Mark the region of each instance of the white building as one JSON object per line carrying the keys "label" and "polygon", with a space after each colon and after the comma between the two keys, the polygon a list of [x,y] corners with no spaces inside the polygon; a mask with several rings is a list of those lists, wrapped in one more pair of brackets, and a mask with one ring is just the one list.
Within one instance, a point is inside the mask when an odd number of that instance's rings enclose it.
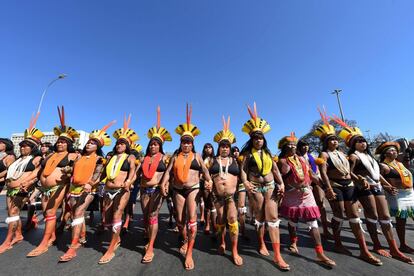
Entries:
{"label": "white building", "polygon": [[[19,144],[24,138],[24,133],[13,133],[11,137],[11,141],[13,142],[14,146],[14,151],[17,157],[20,155],[20,151]],[[75,140],[75,147],[78,148],[83,148],[88,140],[89,138],[89,133],[86,132],[81,130],[78,130],[79,134],[80,134],[80,138]],[[44,142],[50,142],[53,146],[57,140],[58,137],[52,132],[44,132],[45,136],[43,137],[41,141]]]}

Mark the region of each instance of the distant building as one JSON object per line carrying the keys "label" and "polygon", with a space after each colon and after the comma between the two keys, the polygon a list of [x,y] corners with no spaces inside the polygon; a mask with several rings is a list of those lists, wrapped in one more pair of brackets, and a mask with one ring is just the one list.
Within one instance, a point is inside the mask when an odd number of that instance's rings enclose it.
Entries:
{"label": "distant building", "polygon": [[[13,133],[11,137],[11,139],[14,145],[14,151],[17,157],[20,155],[20,151],[19,144],[24,138],[24,133]],[[83,148],[88,140],[89,138],[89,133],[86,132],[81,130],[78,130],[79,134],[80,134],[80,138],[75,140],[75,148]],[[42,142],[51,142],[49,143],[55,144],[56,142],[58,137],[52,132],[44,132],[45,136],[42,138]]]}

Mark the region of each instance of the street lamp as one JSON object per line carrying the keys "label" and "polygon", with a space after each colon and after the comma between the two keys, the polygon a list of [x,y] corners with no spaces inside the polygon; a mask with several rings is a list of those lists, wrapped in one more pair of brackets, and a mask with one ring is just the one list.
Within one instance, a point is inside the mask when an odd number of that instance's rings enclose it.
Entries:
{"label": "street lamp", "polygon": [[44,97],[46,94],[49,88],[52,84],[58,80],[63,79],[66,77],[67,77],[67,75],[62,73],[63,74],[58,75],[58,77],[52,80],[47,86],[44,90],[41,96],[41,97],[38,108],[37,113],[40,113],[41,106],[43,101]]}
{"label": "street lamp", "polygon": [[339,108],[340,109],[340,113],[342,121],[344,121],[344,117],[341,104],[339,94],[343,91],[340,89],[336,89],[332,92],[330,93],[332,94],[336,94]]}

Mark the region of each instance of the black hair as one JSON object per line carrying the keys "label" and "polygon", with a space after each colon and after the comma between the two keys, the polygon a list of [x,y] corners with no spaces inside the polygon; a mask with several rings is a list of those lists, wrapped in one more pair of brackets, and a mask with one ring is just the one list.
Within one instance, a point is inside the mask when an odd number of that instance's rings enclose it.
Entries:
{"label": "black hair", "polygon": [[[214,148],[212,144],[211,143],[207,143],[205,144],[204,144],[202,152],[202,159],[204,160],[209,157],[212,158],[214,157]],[[212,152],[211,154],[207,154],[206,151],[207,147],[211,147],[212,148]]]}
{"label": "black hair", "polygon": [[[219,150],[221,146],[226,145],[231,149],[231,143],[227,140],[224,140],[220,141],[220,142],[218,146],[216,155],[217,157],[221,154],[219,154]],[[231,150],[230,152],[230,156],[232,156]]]}
{"label": "black hair", "polygon": [[23,140],[23,141],[19,143],[20,148],[23,145],[28,145],[31,149],[30,155],[34,156],[34,157],[38,156],[42,156],[41,151],[39,149],[37,144],[36,143],[29,140]]}
{"label": "black hair", "polygon": [[75,153],[75,149],[73,143],[73,141],[72,141],[67,138],[63,137],[59,137],[55,144],[54,143],[53,150],[55,152],[57,152],[57,141],[60,139],[65,140],[67,143],[67,152],[70,153]]}
{"label": "black hair", "polygon": [[253,147],[253,140],[256,138],[261,138],[264,140],[262,148],[263,151],[271,156],[272,156],[271,151],[268,149],[267,142],[262,132],[254,132],[250,137],[250,138],[243,146],[240,154],[242,155],[249,154],[251,151]]}
{"label": "black hair", "polygon": [[183,140],[183,137],[181,137],[180,144],[179,148],[174,152],[175,156],[177,153],[177,155],[181,152],[182,152],[181,144],[183,141],[187,141],[185,140],[191,141],[192,145],[193,145],[192,150],[193,153],[196,153],[194,144],[194,140],[189,137],[190,138],[184,138]]}
{"label": "black hair", "polygon": [[159,152],[164,155],[163,147],[163,143],[161,142],[159,138],[153,137],[155,138],[151,138],[146,149],[146,151],[145,156],[149,156],[150,154],[150,144],[154,141],[158,143],[159,147]]}
{"label": "black hair", "polygon": [[283,145],[283,146],[279,155],[278,156],[279,158],[283,158],[286,157],[287,153],[289,149],[288,148],[288,144],[287,144]]}
{"label": "black hair", "polygon": [[367,143],[367,147],[365,151],[365,153],[366,153],[372,157],[372,154],[369,148],[368,143],[364,137],[363,136],[359,136],[354,138],[353,138],[351,142],[352,142],[348,152],[348,156],[354,153],[355,153],[356,149],[356,143],[359,141],[365,141]]}
{"label": "black hair", "polygon": [[[103,150],[102,152],[102,147],[99,146],[99,144],[97,144],[97,148],[96,153],[98,156],[104,157]],[[86,145],[85,145],[81,152],[81,155],[85,155],[86,153]]]}
{"label": "black hair", "polygon": [[113,148],[112,153],[113,151],[113,155],[117,154],[116,147],[120,142],[125,143],[126,147],[125,153],[129,155],[131,154],[131,147],[127,140],[120,138],[122,139],[118,139],[114,147]]}
{"label": "black hair", "polygon": [[323,144],[322,148],[322,152],[326,152],[328,149],[328,142],[331,140],[336,139],[336,140],[338,139],[336,135],[330,135],[326,137],[323,140],[322,144]]}
{"label": "black hair", "polygon": [[383,162],[385,159],[386,158],[385,155],[388,150],[388,149],[393,148],[395,148],[398,154],[399,152],[399,151],[397,147],[392,145],[387,147],[386,147],[381,151],[380,156],[380,162]]}
{"label": "black hair", "polygon": [[43,146],[48,148],[48,150],[45,155],[47,156],[48,155],[54,151],[54,145],[53,147],[52,143],[48,142],[43,142],[45,143],[41,143],[40,146],[40,147],[44,147]]}
{"label": "black hair", "polygon": [[5,144],[6,148],[5,151],[7,155],[14,155],[14,145],[12,141],[10,139],[6,138],[0,138],[0,142]]}

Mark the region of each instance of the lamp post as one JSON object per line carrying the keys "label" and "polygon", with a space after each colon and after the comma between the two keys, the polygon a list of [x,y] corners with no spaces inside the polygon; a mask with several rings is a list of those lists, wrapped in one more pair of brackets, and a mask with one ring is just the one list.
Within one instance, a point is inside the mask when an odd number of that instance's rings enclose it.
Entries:
{"label": "lamp post", "polygon": [[52,84],[58,80],[63,79],[68,75],[61,73],[63,74],[58,75],[58,77],[52,80],[47,86],[44,90],[41,96],[41,97],[38,107],[37,113],[40,113],[41,106],[43,101],[44,97],[46,94],[49,88]]}
{"label": "lamp post", "polygon": [[336,89],[332,92],[330,93],[332,94],[336,94],[339,108],[340,109],[340,113],[342,121],[344,121],[344,117],[342,109],[342,107],[339,95],[342,91],[341,89]]}

